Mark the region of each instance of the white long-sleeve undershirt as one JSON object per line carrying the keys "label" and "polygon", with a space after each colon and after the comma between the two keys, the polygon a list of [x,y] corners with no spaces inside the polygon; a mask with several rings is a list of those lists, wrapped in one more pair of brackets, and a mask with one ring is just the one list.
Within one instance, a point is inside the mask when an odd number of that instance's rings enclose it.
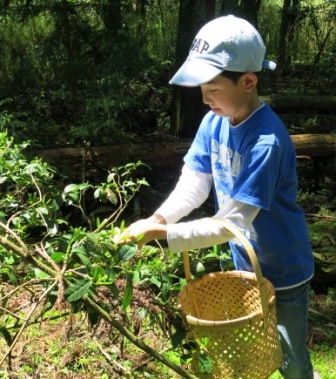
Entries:
{"label": "white long-sleeve undershirt", "polygon": [[167,224],[167,237],[169,249],[173,252],[179,252],[197,248],[204,248],[223,243],[233,238],[232,234],[213,218],[218,218],[227,220],[236,226],[241,230],[247,229],[252,223],[260,208],[237,201],[233,199],[228,199],[224,206],[212,217],[200,219],[188,222],[175,223],[183,217],[187,215],[194,209],[199,207],[208,197],[212,186],[212,178],[211,174],[206,174],[192,170],[184,165],[181,176],[173,192],[155,213],[161,215],[165,220]]}
{"label": "white long-sleeve undershirt", "polygon": [[193,210],[201,206],[208,197],[212,187],[212,175],[199,172],[192,170],[185,165],[182,167],[182,172],[178,182],[175,188],[166,200],[155,213],[160,214],[165,220],[167,224],[173,224],[189,214]]}

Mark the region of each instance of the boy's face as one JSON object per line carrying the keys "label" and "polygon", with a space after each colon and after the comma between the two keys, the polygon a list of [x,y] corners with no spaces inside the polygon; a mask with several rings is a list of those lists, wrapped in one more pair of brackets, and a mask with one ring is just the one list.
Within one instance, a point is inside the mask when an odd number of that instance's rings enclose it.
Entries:
{"label": "boy's face", "polygon": [[242,75],[236,83],[221,75],[219,75],[208,83],[201,85],[201,89],[203,97],[203,102],[209,106],[213,112],[220,116],[230,117],[232,121],[242,121],[248,112],[254,97],[250,95],[255,93],[257,79],[256,75],[252,73],[247,73]]}

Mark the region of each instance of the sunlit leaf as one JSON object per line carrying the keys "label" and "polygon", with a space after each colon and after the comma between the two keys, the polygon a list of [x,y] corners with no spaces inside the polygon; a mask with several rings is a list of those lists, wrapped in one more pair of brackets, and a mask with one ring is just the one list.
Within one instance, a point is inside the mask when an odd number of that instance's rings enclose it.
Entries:
{"label": "sunlit leaf", "polygon": [[109,201],[114,204],[117,204],[118,200],[117,196],[116,195],[111,189],[107,188],[106,189],[106,196]]}
{"label": "sunlit leaf", "polygon": [[37,268],[34,270],[35,278],[36,278],[40,279],[49,277],[50,276],[43,271]]}
{"label": "sunlit leaf", "polygon": [[150,282],[160,288],[162,283],[160,282],[156,276],[152,276],[149,280],[150,280]]}
{"label": "sunlit leaf", "polygon": [[59,263],[63,261],[64,261],[65,254],[62,252],[58,252],[51,254],[51,258],[54,262]]}
{"label": "sunlit leaf", "polygon": [[203,264],[200,262],[198,262],[196,266],[196,271],[197,273],[201,273],[205,272],[205,268]]}
{"label": "sunlit leaf", "polygon": [[50,214],[49,213],[48,209],[44,207],[38,207],[36,208],[37,212],[39,212],[41,214],[46,215]]}
{"label": "sunlit leaf", "polygon": [[68,193],[78,189],[78,185],[76,184],[70,184],[66,186],[63,191],[65,192],[63,193]]}
{"label": "sunlit leaf", "polygon": [[5,257],[5,260],[6,264],[10,265],[14,264],[15,261],[13,256],[8,256],[10,257]]}

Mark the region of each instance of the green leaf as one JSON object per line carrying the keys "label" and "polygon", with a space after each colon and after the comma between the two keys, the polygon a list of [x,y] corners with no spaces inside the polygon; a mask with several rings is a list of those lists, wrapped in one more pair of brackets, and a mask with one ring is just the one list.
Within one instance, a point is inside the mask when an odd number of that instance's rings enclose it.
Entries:
{"label": "green leaf", "polygon": [[107,286],[110,290],[115,299],[118,299],[119,297],[119,290],[116,284],[114,283],[111,284]]}
{"label": "green leaf", "polygon": [[97,199],[99,198],[101,193],[101,189],[99,188],[97,188],[94,192],[94,198]]}
{"label": "green leaf", "polygon": [[172,346],[174,349],[181,345],[186,335],[186,331],[182,329],[178,329],[173,335],[172,333],[171,340]]}
{"label": "green leaf", "polygon": [[64,261],[65,254],[62,252],[58,252],[51,254],[51,258],[54,262],[59,263]]}
{"label": "green leaf", "polygon": [[6,214],[4,212],[0,211],[0,221],[4,222],[6,217]]}
{"label": "green leaf", "polygon": [[87,280],[79,280],[70,286],[66,289],[65,293],[67,296],[69,302],[73,302],[78,300],[85,296],[89,291],[90,288],[92,284],[92,282]]}
{"label": "green leaf", "polygon": [[109,174],[107,178],[107,182],[109,183],[113,180],[116,175],[116,173],[113,173]]}
{"label": "green leaf", "polygon": [[111,189],[107,188],[106,189],[106,196],[109,201],[114,204],[117,204],[118,203],[118,199],[116,195]]}
{"label": "green leaf", "polygon": [[18,283],[18,279],[16,275],[11,270],[7,270],[6,273],[7,274],[9,279],[12,284],[17,285]]}
{"label": "green leaf", "polygon": [[58,227],[56,223],[47,223],[48,231],[49,234],[53,236],[57,234],[58,230]]}
{"label": "green leaf", "polygon": [[116,277],[117,274],[115,270],[109,267],[106,267],[105,269],[106,275],[107,273],[108,280],[111,284],[112,283],[115,281]]}
{"label": "green leaf", "polygon": [[8,178],[8,176],[1,176],[0,179],[0,184],[3,184]]}
{"label": "green leaf", "polygon": [[196,271],[197,273],[201,273],[205,272],[205,268],[203,264],[200,262],[198,262],[196,266]]}
{"label": "green leaf", "polygon": [[102,278],[105,278],[105,270],[101,267],[95,267],[92,271],[92,275],[95,283],[97,283],[101,282]]}
{"label": "green leaf", "polygon": [[171,284],[170,284],[166,282],[165,281],[162,285],[161,291],[162,293],[163,298],[166,299],[169,295],[171,292]]}
{"label": "green leaf", "polygon": [[46,278],[50,276],[49,275],[43,271],[37,268],[36,267],[34,271],[35,277],[35,278],[40,279]]}
{"label": "green leaf", "polygon": [[158,279],[156,276],[153,276],[149,279],[151,283],[155,285],[159,288],[160,288],[162,284]]}
{"label": "green leaf", "polygon": [[132,258],[136,253],[138,249],[137,245],[133,244],[129,244],[122,246],[118,252],[118,258],[117,263],[121,263],[126,261]]}
{"label": "green leaf", "polygon": [[181,354],[180,356],[180,360],[182,364],[189,364],[192,360],[192,355],[190,354]]}
{"label": "green leaf", "polygon": [[201,350],[199,358],[199,364],[200,372],[204,374],[210,374],[212,370],[213,366],[213,363],[210,357],[205,351]]}
{"label": "green leaf", "polygon": [[47,214],[49,213],[47,208],[43,207],[37,207],[36,210],[38,212],[41,214],[45,215],[49,215]]}
{"label": "green leaf", "polygon": [[63,191],[64,193],[68,193],[78,189],[78,185],[76,184],[70,184],[66,186]]}
{"label": "green leaf", "polygon": [[15,260],[13,256],[8,256],[10,257],[5,257],[5,260],[6,264],[11,265],[15,263]]}
{"label": "green leaf", "polygon": [[132,298],[133,292],[133,280],[131,275],[130,274],[126,274],[126,284],[124,292],[124,296],[122,304],[122,310],[125,311],[130,304]]}
{"label": "green leaf", "polygon": [[88,268],[89,269],[90,269],[92,265],[90,260],[86,255],[81,253],[77,253],[78,258],[80,259],[84,266]]}
{"label": "green leaf", "polygon": [[96,285],[109,285],[113,283],[114,283],[117,274],[116,271],[111,268],[107,267],[104,269],[100,267],[93,269],[93,274],[94,280]]}
{"label": "green leaf", "polygon": [[136,182],[141,185],[149,186],[149,184],[146,180],[142,179],[140,179]]}

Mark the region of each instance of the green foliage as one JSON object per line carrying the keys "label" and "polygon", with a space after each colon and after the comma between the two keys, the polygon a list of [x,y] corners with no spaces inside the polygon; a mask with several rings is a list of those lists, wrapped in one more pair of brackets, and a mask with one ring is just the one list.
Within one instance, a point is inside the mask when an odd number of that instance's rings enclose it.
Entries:
{"label": "green foliage", "polygon": [[[116,226],[117,220],[140,187],[148,183],[143,179],[134,179],[133,174],[142,163],[131,163],[111,170],[105,182],[98,185],[87,183],[72,183],[64,186],[56,180],[57,172],[40,159],[28,160],[23,153],[28,144],[17,145],[4,131],[0,136],[0,194],[0,281],[6,286],[0,285],[1,312],[0,317],[0,331],[9,348],[5,356],[0,359],[0,367],[11,352],[23,331],[30,325],[34,324],[49,311],[69,307],[72,313],[81,313],[86,308],[90,324],[96,324],[101,316],[106,319],[135,343],[129,332],[115,317],[110,306],[101,302],[101,291],[108,291],[108,298],[120,306],[120,311],[126,318],[131,307],[135,285],[154,287],[161,306],[168,302],[170,293],[181,285],[175,273],[166,273],[163,266],[175,264],[178,257],[173,260],[157,260],[155,264],[151,257],[158,252],[155,248],[146,248],[142,255],[138,258],[138,247],[133,244],[120,245],[115,242],[124,228],[123,221]],[[20,309],[12,310],[10,302],[15,302],[19,293],[34,293],[34,305],[28,314],[24,314]],[[86,214],[86,203],[108,203],[112,211],[107,217],[101,220],[93,214]],[[147,314],[146,308],[140,308],[138,314],[161,324],[164,329],[164,321],[160,314]],[[180,370],[176,364],[176,370]]]}
{"label": "green foliage", "polygon": [[[179,4],[177,0],[145,1],[134,2],[127,0],[121,2],[65,1],[55,0],[51,2],[40,0],[23,2],[10,0],[0,6],[0,38],[2,42],[0,48],[0,130],[8,129],[18,142],[30,140],[32,145],[47,147],[66,145],[100,145],[130,142],[168,132],[171,112],[171,90],[168,85],[175,59],[175,49]],[[301,1],[294,39],[289,47],[293,67],[288,67],[291,76],[297,76],[298,83],[291,78],[284,88],[293,87],[295,92],[306,93],[309,88],[324,94],[333,94],[335,66],[334,25],[335,1]],[[268,57],[277,59],[282,2],[266,1],[262,3],[258,20],[260,30],[266,42]],[[284,81],[282,77],[277,90],[281,92]],[[274,75],[270,84],[274,91]],[[322,120],[319,127],[325,127]]]}
{"label": "green foliage", "polygon": [[[49,258],[58,265],[63,265],[63,270],[70,265],[72,270],[67,277],[70,285],[66,293],[71,301],[76,301],[88,293],[93,285],[113,285],[115,279],[121,271],[120,265],[131,259],[137,250],[133,247],[125,246],[118,250],[112,240],[116,232],[112,224],[141,186],[147,184],[144,179],[132,180],[132,173],[138,168],[141,163],[131,164],[111,170],[106,183],[94,186],[88,183],[76,184],[68,184],[62,191],[54,176],[56,172],[46,163],[39,159],[27,160],[23,153],[26,145],[16,145],[12,139],[5,132],[0,134],[0,184],[1,190],[0,207],[1,235],[8,235],[23,248],[28,249],[34,244],[38,244],[40,254]],[[20,257],[11,249],[1,244],[0,248],[1,262],[1,273],[7,273],[13,283],[19,282],[21,273],[18,277],[14,272],[15,265],[20,263]],[[110,204],[112,214],[106,219],[102,221],[85,213],[84,195],[89,191],[98,202]],[[63,213],[70,208],[77,209],[81,212],[83,226],[71,226]],[[36,267],[32,267],[29,274],[29,265],[25,271],[30,276],[36,274]],[[77,271],[80,272],[80,281],[77,277]]]}
{"label": "green foliage", "polygon": [[[62,221],[57,219],[57,213],[60,207],[60,198],[57,194],[57,189],[52,183],[52,179],[55,173],[53,169],[40,159],[33,159],[29,162],[22,153],[22,150],[28,146],[24,144],[16,145],[11,137],[10,139],[5,131],[0,134],[0,186],[2,195],[0,201],[0,221],[4,223],[22,238],[26,238],[32,235],[32,230],[41,227],[48,233],[52,233]],[[44,193],[40,192],[43,187]]]}
{"label": "green foliage", "polygon": [[[177,16],[178,6],[172,7],[173,0],[165,0],[150,7],[145,2],[134,7],[132,2],[125,1],[121,3],[77,1],[60,1],[46,2],[41,0],[27,3],[9,1],[7,6],[0,7],[0,21],[3,26],[0,30],[0,99],[12,99],[0,105],[0,113],[11,116],[11,133],[15,135],[17,141],[31,140],[34,145],[49,146],[71,144],[103,144],[130,141],[141,132],[148,134],[167,128],[167,115],[169,111],[169,90],[162,87],[162,81],[167,84],[167,72],[173,59],[175,32],[173,18]],[[143,17],[148,13],[148,22],[143,22]],[[172,24],[162,25],[166,21]],[[162,13],[165,8],[168,13]],[[42,127],[45,133],[40,133]]]}

